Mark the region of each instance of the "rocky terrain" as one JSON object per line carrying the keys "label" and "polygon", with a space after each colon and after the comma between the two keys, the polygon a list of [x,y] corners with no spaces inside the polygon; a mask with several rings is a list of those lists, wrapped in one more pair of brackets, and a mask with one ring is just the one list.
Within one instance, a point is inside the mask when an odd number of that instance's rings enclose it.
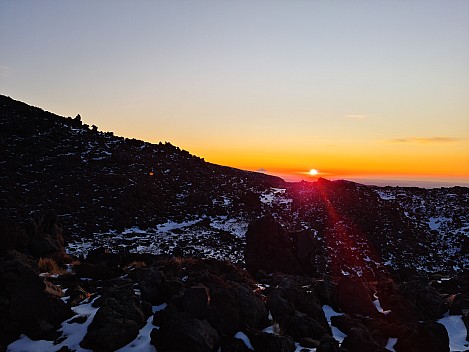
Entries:
{"label": "rocky terrain", "polygon": [[190,351],[468,351],[467,328],[469,324],[469,189],[461,187],[430,189],[395,187],[370,187],[347,181],[327,181],[288,183],[276,177],[211,164],[168,143],[153,144],[119,137],[83,123],[80,116],[67,119],[0,95],[0,350],[17,351]]}

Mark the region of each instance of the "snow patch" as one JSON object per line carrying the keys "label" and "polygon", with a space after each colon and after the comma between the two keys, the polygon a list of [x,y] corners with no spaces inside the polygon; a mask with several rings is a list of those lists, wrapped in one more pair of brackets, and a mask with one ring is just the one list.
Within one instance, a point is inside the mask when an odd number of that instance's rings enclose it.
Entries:
{"label": "snow patch", "polygon": [[445,326],[446,330],[447,330],[450,342],[450,351],[465,351],[469,349],[469,343],[466,339],[466,335],[467,331],[461,315],[453,315],[449,316],[447,312],[444,318],[438,320],[437,322]]}

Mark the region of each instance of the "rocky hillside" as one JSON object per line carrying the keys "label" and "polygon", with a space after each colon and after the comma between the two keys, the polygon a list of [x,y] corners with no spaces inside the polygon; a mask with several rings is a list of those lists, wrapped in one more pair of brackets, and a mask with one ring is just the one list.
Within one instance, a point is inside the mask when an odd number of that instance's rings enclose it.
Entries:
{"label": "rocky hillside", "polygon": [[468,250],[469,226],[469,189],[460,187],[433,189],[390,187],[370,187],[347,181],[327,181],[288,183],[276,177],[211,164],[168,143],[152,144],[120,137],[83,124],[79,116],[67,119],[0,95],[0,351],[156,351],[245,352],[249,351],[372,352],[440,352],[468,350],[469,302]]}
{"label": "rocky hillside", "polygon": [[[287,183],[276,177],[211,164],[168,143],[153,144],[97,131],[97,127],[83,124],[80,117],[61,117],[0,95],[0,182],[0,223],[24,223],[38,211],[54,211],[65,232],[69,253],[79,255],[96,246],[104,245],[113,251],[128,251],[181,256],[212,257],[243,264],[247,226],[252,221],[269,214],[290,232],[306,231],[305,235],[290,238],[288,246],[295,247],[301,236],[302,251],[291,265],[296,266],[295,272],[318,274],[325,272],[336,275],[367,274],[405,268],[431,272],[440,271],[450,272],[469,269],[469,217],[469,189],[460,187],[430,190],[414,188],[369,187],[346,181],[332,182],[322,179],[317,182]],[[274,246],[261,238],[260,246]]]}

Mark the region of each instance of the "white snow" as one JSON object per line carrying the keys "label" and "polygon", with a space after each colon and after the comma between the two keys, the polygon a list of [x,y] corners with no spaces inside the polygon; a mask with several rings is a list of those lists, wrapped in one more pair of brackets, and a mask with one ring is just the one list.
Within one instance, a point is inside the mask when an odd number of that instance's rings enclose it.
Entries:
{"label": "white snow", "polygon": [[461,315],[454,315],[450,316],[445,313],[445,317],[437,321],[444,325],[448,333],[450,341],[450,351],[464,351],[469,350],[469,342],[465,340],[466,338],[467,331]]}
{"label": "white snow", "polygon": [[331,319],[329,319],[333,316],[340,316],[344,314],[340,313],[337,313],[331,306],[325,305],[322,308],[324,312],[326,318],[328,322],[331,327],[332,333],[334,338],[341,343],[346,336],[345,334],[336,327],[331,325]]}
{"label": "white snow", "polygon": [[[146,324],[139,332],[138,336],[131,342],[125,346],[117,350],[116,352],[155,352],[155,346],[151,345],[151,341],[150,334],[153,329],[157,327],[152,324],[153,316],[152,314],[147,320]],[[153,313],[154,313],[163,309],[168,305],[165,303],[158,306],[153,306]]]}
{"label": "white snow", "polygon": [[[63,341],[55,345],[53,341],[40,340],[36,341],[32,340],[24,334],[16,341],[10,344],[7,348],[8,352],[52,351],[56,351],[64,346],[68,346],[72,350],[78,352],[86,352],[91,350],[81,348],[79,344],[83,339],[87,332],[88,327],[91,323],[98,309],[93,307],[92,304],[96,298],[90,302],[87,300],[72,309],[77,315],[63,322],[59,332],[62,332]],[[86,320],[83,324],[75,323],[69,323],[78,316],[85,316]]]}
{"label": "white snow", "polygon": [[430,217],[428,222],[430,229],[434,230],[438,230],[442,224],[448,221],[451,221],[451,218],[441,217]]}
{"label": "white snow", "polygon": [[[42,340],[36,341],[32,340],[25,335],[21,335],[20,339],[10,344],[7,348],[8,352],[54,351],[59,350],[62,346],[67,346],[72,350],[78,352],[87,352],[91,350],[81,348],[79,344],[83,339],[87,332],[88,327],[91,323],[98,309],[93,307],[92,304],[96,298],[94,300],[77,306],[72,309],[77,315],[65,321],[59,331],[65,339],[55,346],[53,341],[48,341]],[[122,352],[154,352],[155,348],[150,343],[150,334],[153,328],[157,328],[152,324],[153,314],[148,319],[146,324],[139,332],[137,338],[117,351]],[[87,318],[84,324],[68,323],[78,316],[86,316]],[[158,306],[153,306],[153,312],[161,310],[165,308],[167,304],[163,304]]]}
{"label": "white snow", "polygon": [[242,332],[238,332],[234,335],[234,339],[235,338],[239,339],[243,341],[247,348],[253,351],[254,351],[254,349],[251,344],[250,340],[247,335]]}
{"label": "white snow", "polygon": [[396,338],[389,338],[387,343],[385,347],[386,349],[390,351],[395,352],[394,346],[397,342],[398,339]]}
{"label": "white snow", "polygon": [[376,190],[376,192],[381,199],[384,200],[392,200],[396,199],[395,195],[393,195],[390,191],[389,193],[382,190]]}
{"label": "white snow", "polygon": [[373,302],[378,312],[385,314],[383,315],[387,315],[391,312],[390,310],[386,311],[385,312],[381,306],[378,296],[375,293],[374,296],[375,300]]}

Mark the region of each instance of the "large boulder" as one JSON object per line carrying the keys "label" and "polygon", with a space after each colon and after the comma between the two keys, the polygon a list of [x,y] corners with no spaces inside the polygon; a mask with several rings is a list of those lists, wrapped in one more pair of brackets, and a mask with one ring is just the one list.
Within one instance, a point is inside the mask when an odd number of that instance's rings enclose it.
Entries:
{"label": "large boulder", "polygon": [[29,249],[32,255],[36,257],[48,257],[60,260],[65,256],[65,248],[64,246],[65,242],[61,225],[57,221],[57,215],[52,211],[42,213],[35,213],[26,225],[26,231],[30,240],[29,245]]}
{"label": "large boulder", "polygon": [[[54,338],[53,331],[66,319],[72,316],[72,312],[58,296],[59,288],[51,284],[46,285],[38,275],[36,263],[28,257],[15,251],[10,251],[4,256],[0,258],[0,344],[8,343],[18,337],[20,333],[25,333],[33,339],[46,339]],[[49,294],[46,287],[54,288],[54,294]]]}
{"label": "large boulder", "polygon": [[293,242],[287,231],[270,215],[254,221],[250,223],[246,235],[246,239],[245,260],[248,271],[255,273],[259,270],[263,270],[270,273],[273,272],[296,273],[301,272],[301,267],[299,262],[295,255],[293,247]]}
{"label": "large boulder", "polygon": [[215,327],[222,336],[229,336],[242,329],[248,328],[257,329],[265,328],[268,324],[268,312],[264,303],[249,288],[242,285],[236,285],[229,288],[220,288],[212,290],[210,304],[207,314],[207,318],[211,325]]}
{"label": "large boulder", "polygon": [[448,302],[432,287],[424,282],[415,280],[401,284],[398,292],[415,306],[418,320],[430,320],[442,318],[444,313],[448,310]]}
{"label": "large boulder", "polygon": [[250,341],[253,347],[256,352],[291,352],[295,351],[295,346],[294,342],[292,338],[288,336],[283,336],[262,332],[258,333],[252,334],[249,335]]}
{"label": "large boulder", "polygon": [[442,324],[435,322],[424,322],[419,324],[412,334],[404,338],[399,338],[397,342],[394,346],[394,349],[398,352],[449,352],[449,339],[448,334],[445,328]]}
{"label": "large boulder", "polygon": [[322,339],[326,335],[330,333],[330,330],[321,325],[320,323],[308,315],[297,311],[295,311],[294,314],[283,321],[281,326],[285,334],[291,336],[295,341],[299,341],[303,338],[310,338],[318,340]]}
{"label": "large boulder", "polygon": [[207,321],[189,317],[186,313],[180,312],[172,306],[169,306],[162,311],[155,313],[154,323],[159,325],[158,329],[153,329],[151,333],[151,342],[159,352],[169,351],[190,352],[213,352],[219,349],[220,338],[217,332]]}
{"label": "large boulder", "polygon": [[182,301],[183,310],[187,312],[191,317],[197,318],[201,318],[205,317],[208,308],[210,303],[210,295],[209,290],[205,285],[199,284],[186,289],[183,296]]}
{"label": "large boulder", "polygon": [[135,294],[131,283],[125,282],[116,282],[115,285],[105,290],[102,297],[97,300],[94,304],[100,307],[88,329],[87,333],[80,344],[84,348],[91,349],[95,351],[113,351],[124,346],[136,338],[140,329],[142,328],[145,322],[145,316],[142,307],[138,298]]}
{"label": "large boulder", "polygon": [[172,297],[181,292],[182,286],[181,282],[177,281],[178,280],[168,278],[164,272],[159,269],[154,267],[148,268],[140,268],[137,275],[137,279],[141,291],[142,299],[149,302],[154,305],[159,305],[168,302]]}
{"label": "large boulder", "polygon": [[350,314],[359,314],[365,316],[369,316],[373,317],[379,314],[371,299],[372,293],[359,278],[353,278],[343,277],[334,288],[333,297],[336,306],[337,306],[344,312]]}

